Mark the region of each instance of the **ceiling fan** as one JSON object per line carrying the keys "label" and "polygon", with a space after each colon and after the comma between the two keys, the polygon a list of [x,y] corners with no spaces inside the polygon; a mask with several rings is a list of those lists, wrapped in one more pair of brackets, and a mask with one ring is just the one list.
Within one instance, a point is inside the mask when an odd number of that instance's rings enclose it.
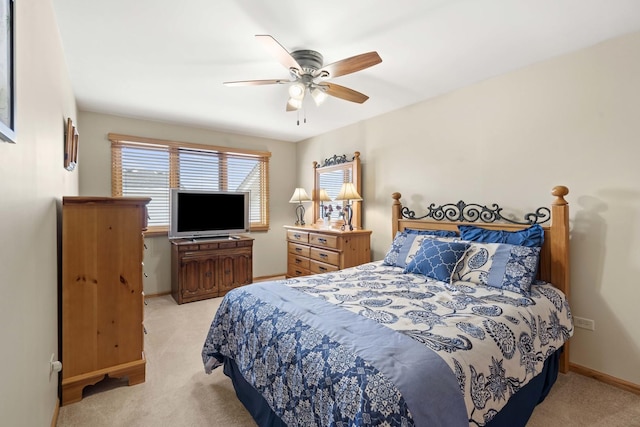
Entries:
{"label": "ceiling fan", "polygon": [[356,103],[362,103],[367,100],[368,96],[347,87],[325,81],[327,79],[353,73],[383,62],[378,53],[374,51],[347,58],[327,65],[323,65],[323,57],[319,52],[312,50],[297,50],[289,53],[276,39],[269,35],[256,35],[255,37],[274,55],[279,62],[287,68],[290,74],[290,79],[276,79],[223,82],[228,86],[245,86],[279,84],[289,84],[289,99],[286,106],[286,111],[295,111],[301,108],[306,93],[310,94],[318,106],[328,95]]}

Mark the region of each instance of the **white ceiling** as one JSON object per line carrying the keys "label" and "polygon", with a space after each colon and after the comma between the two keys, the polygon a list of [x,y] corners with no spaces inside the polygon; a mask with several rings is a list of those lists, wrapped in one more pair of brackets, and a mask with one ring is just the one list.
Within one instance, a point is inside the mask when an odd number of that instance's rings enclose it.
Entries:
{"label": "white ceiling", "polygon": [[[53,0],[74,92],[81,110],[154,120],[289,141],[298,141],[388,112],[527,65],[596,44],[610,38],[640,30],[640,0],[326,0],[314,2],[295,0]],[[221,83],[227,80],[288,79],[289,73],[253,36],[257,34],[270,34],[290,51],[303,48],[322,52],[326,64],[375,49],[384,61],[366,70],[329,80],[368,95],[370,99],[362,105],[330,97],[319,107],[305,99],[306,124],[302,112],[297,126],[298,112],[286,112],[287,87],[283,85],[228,87]]]}

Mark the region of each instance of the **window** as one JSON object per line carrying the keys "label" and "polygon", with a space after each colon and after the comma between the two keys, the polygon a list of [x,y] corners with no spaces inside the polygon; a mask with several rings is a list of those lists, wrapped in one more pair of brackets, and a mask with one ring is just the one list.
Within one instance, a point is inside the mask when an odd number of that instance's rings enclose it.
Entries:
{"label": "window", "polygon": [[169,223],[169,196],[171,187],[192,190],[230,191],[249,191],[251,195],[250,219],[252,231],[268,230],[269,224],[268,206],[269,202],[268,175],[269,160],[271,153],[267,152],[237,149],[197,144],[167,141],[113,134],[109,134],[112,154],[112,193],[114,197],[123,196],[152,197],[148,207],[148,232],[167,232]]}

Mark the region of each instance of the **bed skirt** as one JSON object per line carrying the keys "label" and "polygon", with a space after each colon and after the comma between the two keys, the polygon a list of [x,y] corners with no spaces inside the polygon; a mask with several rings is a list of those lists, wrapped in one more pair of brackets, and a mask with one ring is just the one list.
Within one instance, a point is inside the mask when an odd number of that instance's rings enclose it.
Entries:
{"label": "bed skirt", "polygon": [[[510,399],[506,405],[485,427],[525,427],[535,407],[545,399],[557,378],[560,355],[563,349],[559,349],[544,362],[544,370],[514,395]],[[275,414],[264,399],[242,376],[233,360],[225,357],[224,362],[224,374],[231,378],[237,396],[260,427],[286,427],[285,423]]]}

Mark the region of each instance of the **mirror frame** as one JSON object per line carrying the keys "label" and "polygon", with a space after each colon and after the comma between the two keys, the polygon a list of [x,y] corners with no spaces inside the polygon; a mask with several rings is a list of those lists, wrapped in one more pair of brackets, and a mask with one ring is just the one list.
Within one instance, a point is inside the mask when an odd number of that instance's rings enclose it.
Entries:
{"label": "mirror frame", "polygon": [[[317,162],[313,161],[314,177],[314,185],[312,198],[313,200],[313,223],[318,224],[320,217],[320,203],[319,199],[320,187],[320,178],[323,173],[328,173],[340,170],[344,171],[350,170],[353,184],[360,195],[362,196],[361,183],[361,171],[360,152],[356,151],[352,159],[349,161],[346,155],[340,156],[335,155],[324,160],[321,164]],[[353,217],[352,217],[353,228],[362,229],[361,206],[361,201],[352,202]],[[343,220],[333,220],[331,225],[341,225]]]}

